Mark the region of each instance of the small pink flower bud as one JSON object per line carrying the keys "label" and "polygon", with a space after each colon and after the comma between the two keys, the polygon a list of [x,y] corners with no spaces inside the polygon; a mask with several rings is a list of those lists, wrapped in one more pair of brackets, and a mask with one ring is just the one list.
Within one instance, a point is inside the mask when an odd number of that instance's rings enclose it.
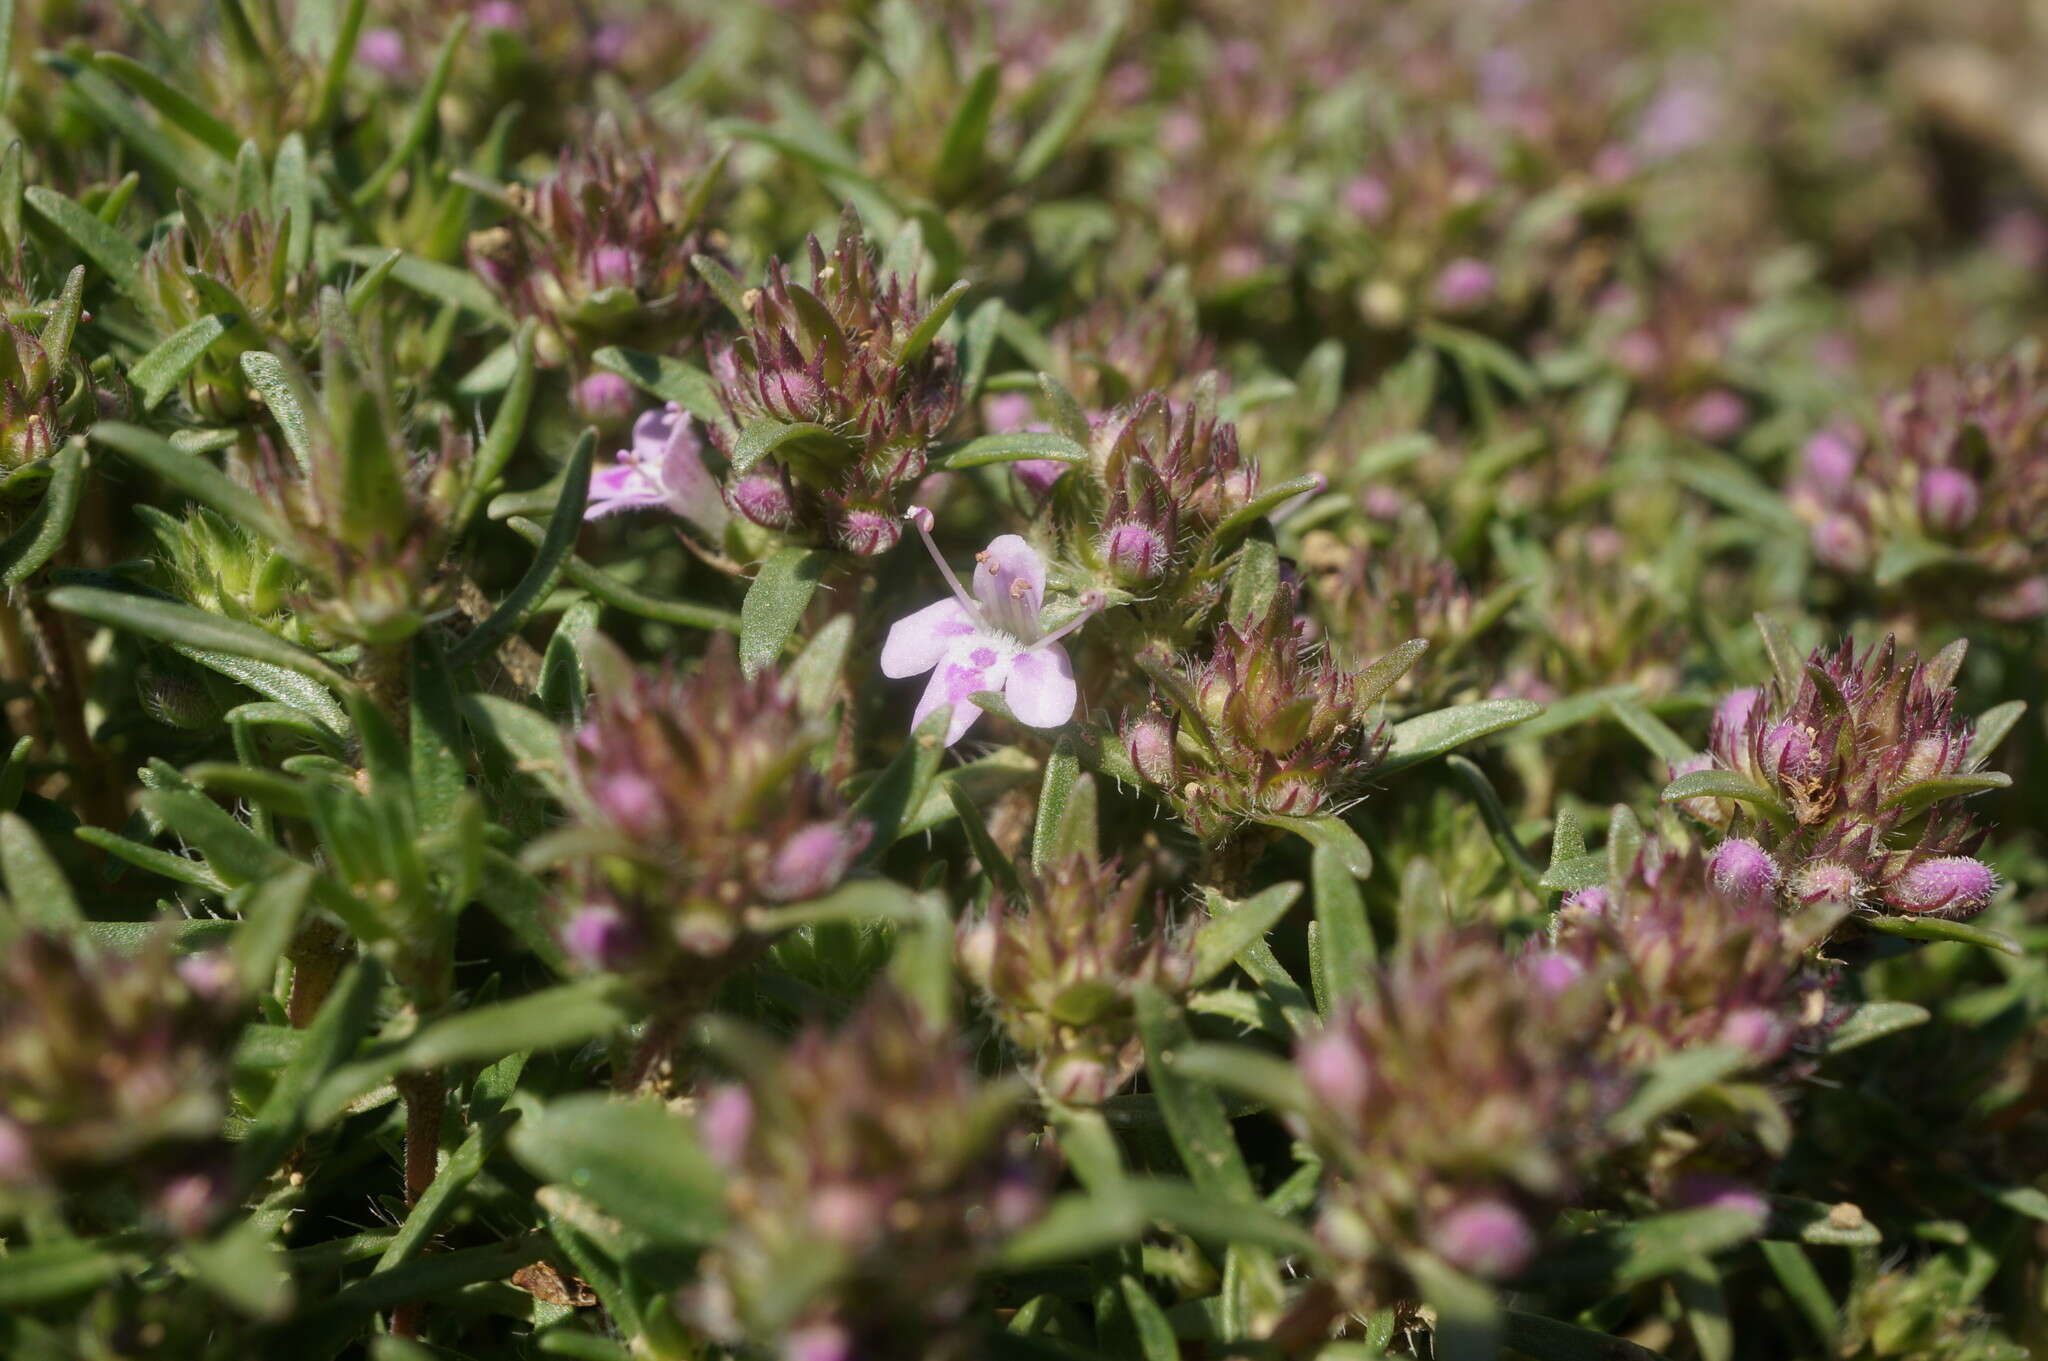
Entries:
{"label": "small pink flower bud", "polygon": [[1869,536],[1858,521],[1848,513],[1836,512],[1823,517],[1812,529],[1812,546],[1815,556],[1826,566],[1845,573],[1860,573],[1869,565],[1871,550]]}
{"label": "small pink flower bud", "polygon": [[2026,623],[2048,615],[2048,577],[2034,576],[2021,581],[2010,588],[1984,599],[1980,607],[1987,616],[2007,623]]}
{"label": "small pink flower bud", "polygon": [[1349,1117],[1364,1104],[1370,1092],[1372,1077],[1368,1060],[1347,1035],[1337,1030],[1326,1029],[1302,1042],[1297,1053],[1297,1065],[1311,1093],[1341,1118]]}
{"label": "small pink flower bud", "polygon": [[1493,297],[1496,281],[1493,269],[1482,261],[1468,257],[1453,260],[1439,273],[1432,286],[1432,295],[1437,306],[1447,312],[1470,312],[1486,305]]}
{"label": "small pink flower bud", "polygon": [[515,0],[483,0],[471,11],[475,27],[480,30],[515,30],[524,26],[520,3]]}
{"label": "small pink flower bud", "polygon": [[197,997],[209,1001],[221,1001],[232,997],[237,989],[234,964],[225,950],[209,950],[183,957],[177,961],[176,969],[181,980]]}
{"label": "small pink flower bud", "polygon": [[843,1328],[834,1323],[820,1322],[804,1325],[789,1332],[783,1340],[782,1361],[853,1361],[855,1354],[852,1340]]}
{"label": "small pink flower bud", "polygon": [[1607,914],[1611,905],[1610,895],[1605,887],[1597,885],[1568,893],[1562,901],[1562,907],[1588,918],[1600,918]]}
{"label": "small pink flower bud", "polygon": [[662,790],[646,776],[633,771],[619,771],[604,776],[594,782],[591,793],[600,811],[629,836],[652,840],[664,831],[666,821]]}
{"label": "small pink flower bud", "polygon": [[1145,780],[1162,787],[1173,787],[1176,775],[1176,736],[1172,720],[1158,710],[1149,710],[1127,723],[1123,735],[1126,751],[1133,765]]}
{"label": "small pink flower bud", "polygon": [[630,963],[637,950],[640,936],[631,921],[616,907],[608,904],[592,904],[576,910],[562,929],[562,946],[572,958],[592,969],[618,970]]}
{"label": "small pink flower bud", "polygon": [[1685,419],[1687,429],[1696,437],[1706,442],[1717,443],[1730,439],[1740,432],[1748,419],[1748,406],[1741,397],[1726,389],[1714,389],[1698,397],[1688,409]]}
{"label": "small pink flower bud", "polygon": [[1780,722],[1766,731],[1763,738],[1762,751],[1767,767],[1784,784],[1798,784],[1818,778],[1826,771],[1826,758],[1816,747],[1813,732],[1800,723]]}
{"label": "small pink flower bud", "polygon": [[1586,977],[1586,968],[1577,958],[1557,950],[1542,950],[1531,955],[1527,964],[1529,978],[1540,991],[1554,996],[1567,993]]}
{"label": "small pink flower bud", "polygon": [[1029,459],[1016,461],[1010,465],[1013,474],[1022,485],[1035,496],[1042,497],[1050,493],[1054,485],[1065,473],[1070,465],[1064,461],[1056,459]]}
{"label": "small pink flower bud", "polygon": [[1672,1189],[1671,1200],[1680,1209],[1723,1209],[1743,1212],[1752,1216],[1760,1225],[1769,1218],[1769,1205],[1763,1194],[1753,1186],[1729,1177],[1700,1173],[1681,1177]]}
{"label": "small pink flower bud", "polygon": [[1099,1060],[1076,1054],[1066,1054],[1056,1058],[1047,1066],[1044,1076],[1044,1086],[1048,1095],[1061,1102],[1078,1107],[1098,1106],[1111,1095],[1116,1084],[1116,1073]]}
{"label": "small pink flower bud", "polygon": [[1344,200],[1346,208],[1367,223],[1377,224],[1383,221],[1392,205],[1392,196],[1384,181],[1378,177],[1369,174],[1356,177],[1347,184],[1344,191]]}
{"label": "small pink flower bud", "polygon": [[1948,856],[1924,860],[1910,867],[1890,885],[1885,895],[1888,902],[1903,911],[1918,913],[1973,911],[1987,903],[1997,886],[1996,874],[1982,862],[1968,856]]}
{"label": "small pink flower bud", "polygon": [[1725,1016],[1717,1035],[1718,1042],[1751,1055],[1757,1062],[1768,1062],[1780,1056],[1791,1041],[1791,1029],[1786,1019],[1762,1007],[1741,1008]]}
{"label": "small pink flower bud", "polygon": [[797,520],[796,509],[788,490],[779,477],[766,473],[755,473],[739,478],[726,489],[727,502],[734,511],[755,524],[772,531],[785,532],[795,527]]}
{"label": "small pink flower bud", "polygon": [[1748,838],[1729,838],[1716,847],[1708,862],[1709,876],[1716,889],[1725,896],[1741,902],[1761,902],[1767,900],[1777,887],[1780,875],[1779,866],[1757,842]]}
{"label": "small pink flower bud", "polygon": [[373,27],[362,30],[355,52],[355,61],[362,66],[386,77],[401,75],[407,68],[407,54],[404,39],[398,31],[389,27]]}
{"label": "small pink flower bud", "polygon": [[1155,582],[1166,573],[1170,551],[1163,535],[1149,525],[1133,521],[1128,521],[1109,527],[1103,538],[1103,555],[1115,580],[1126,586],[1140,586]]}
{"label": "small pink flower bud", "polygon": [[800,829],[781,846],[762,885],[764,895],[776,902],[795,902],[817,897],[839,884],[869,840],[870,828],[865,822],[850,826],[837,821],[820,821]]}
{"label": "small pink flower bud", "polygon": [[1743,731],[1762,696],[1761,688],[1745,687],[1732,692],[1723,699],[1717,708],[1713,721],[1713,731],[1717,733],[1737,734]]}
{"label": "small pink flower bud", "polygon": [[588,283],[597,290],[612,288],[630,289],[634,287],[640,268],[640,260],[636,253],[628,248],[615,245],[597,247],[591,254],[588,264]]}
{"label": "small pink flower bud", "polygon": [[871,1241],[882,1228],[886,1208],[876,1193],[868,1188],[841,1183],[819,1187],[813,1192],[809,1205],[809,1218],[813,1229],[826,1238],[838,1243],[855,1246]]}
{"label": "small pink flower bud", "polygon": [[223,1205],[227,1189],[221,1176],[211,1172],[189,1172],[174,1177],[157,1191],[152,1204],[156,1214],[174,1235],[192,1237],[205,1231],[217,1216]]}
{"label": "small pink flower bud", "polygon": [[1803,905],[1829,904],[1852,907],[1862,896],[1865,886],[1852,869],[1838,862],[1824,861],[1805,867],[1792,877],[1790,886],[1793,897]]}
{"label": "small pink flower bud", "polygon": [[1663,346],[1651,332],[1643,329],[1636,329],[1625,333],[1616,340],[1613,354],[1615,362],[1630,377],[1642,379],[1654,374],[1663,363]]}
{"label": "small pink flower bud", "polygon": [[894,548],[901,536],[900,524],[895,517],[883,511],[864,507],[857,507],[846,510],[840,518],[836,531],[840,545],[853,554],[864,557],[878,556]]}
{"label": "small pink flower bud", "polygon": [[598,372],[585,378],[576,384],[573,394],[574,405],[579,417],[589,423],[602,426],[621,426],[633,415],[637,402],[634,389],[623,377],[607,372]]}
{"label": "small pink flower bud", "polygon": [[1829,504],[1834,504],[1849,487],[1860,461],[1860,455],[1848,437],[1836,430],[1824,429],[1811,437],[1804,447],[1802,457],[1805,485]]}
{"label": "small pink flower bud", "polygon": [[1511,1278],[1526,1266],[1538,1247],[1535,1233],[1524,1216],[1506,1201],[1489,1195],[1466,1200],[1433,1220],[1426,1231],[1430,1248],[1446,1261],[1461,1270],[1489,1279]]}
{"label": "small pink flower bud", "polygon": [[729,1170],[739,1166],[754,1127],[755,1111],[752,1096],[744,1086],[728,1082],[713,1088],[705,1097],[698,1113],[698,1131],[705,1151],[718,1166]]}
{"label": "small pink flower bud", "polygon": [[36,1164],[30,1142],[20,1123],[0,1115],[0,1185],[19,1186],[33,1181],[36,1176]]}
{"label": "small pink flower bud", "polygon": [[1962,533],[1975,519],[1980,509],[1981,495],[1976,481],[1962,470],[1951,467],[1937,466],[1923,471],[1916,490],[1916,506],[1923,525],[1934,534],[1946,536]]}

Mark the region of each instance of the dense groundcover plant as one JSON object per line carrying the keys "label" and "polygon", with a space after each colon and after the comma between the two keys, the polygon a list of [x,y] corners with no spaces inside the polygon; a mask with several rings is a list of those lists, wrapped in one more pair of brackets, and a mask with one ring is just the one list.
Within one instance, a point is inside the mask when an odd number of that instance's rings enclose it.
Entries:
{"label": "dense groundcover plant", "polygon": [[916,0],[0,0],[0,1355],[46,1361],[583,1357],[607,1361],[1368,1361],[1372,1358],[2007,1361],[2048,1353],[2048,753],[2038,681],[2048,667],[2048,164],[2040,145],[2048,31],[2026,6],[1956,3]]}

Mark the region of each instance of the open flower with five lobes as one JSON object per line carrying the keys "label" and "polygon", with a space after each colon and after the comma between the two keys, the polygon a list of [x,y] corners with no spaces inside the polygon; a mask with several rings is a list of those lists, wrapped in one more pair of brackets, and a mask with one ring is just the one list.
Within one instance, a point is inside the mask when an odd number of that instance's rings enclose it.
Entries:
{"label": "open flower with five lobes", "polygon": [[1104,604],[1100,591],[1085,594],[1079,614],[1051,633],[1041,633],[1040,615],[1046,576],[1044,560],[1022,537],[1010,533],[996,538],[977,557],[971,597],[945,561],[929,534],[934,518],[929,508],[913,507],[905,516],[915,525],[954,595],[902,618],[893,625],[883,647],[880,666],[886,676],[898,679],[933,672],[912,721],[918,724],[941,705],[953,706],[945,744],[955,744],[983,712],[969,698],[979,692],[1001,692],[1015,719],[1032,727],[1055,728],[1071,719],[1078,699],[1070,658],[1058,640],[1077,629]]}
{"label": "open flower with five lobes", "polygon": [[714,544],[721,542],[728,516],[719,485],[703,461],[702,442],[689,415],[673,402],[664,408],[644,413],[634,424],[631,447],[619,453],[615,463],[593,471],[585,517],[587,521],[630,509],[663,509],[684,519]]}

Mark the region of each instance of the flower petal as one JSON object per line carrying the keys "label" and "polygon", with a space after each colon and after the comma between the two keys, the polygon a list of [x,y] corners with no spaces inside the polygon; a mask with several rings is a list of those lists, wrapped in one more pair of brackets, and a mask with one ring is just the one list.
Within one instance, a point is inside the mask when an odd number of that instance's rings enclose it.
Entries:
{"label": "flower petal", "polygon": [[665,414],[671,417],[668,437],[661,449],[659,460],[650,464],[667,495],[669,506],[715,545],[722,539],[729,517],[719,484],[703,463],[702,442],[689,415],[672,404]]}
{"label": "flower petal", "polygon": [[959,740],[983,712],[967,698],[980,691],[1002,691],[1010,671],[1014,652],[980,635],[957,642],[937,666],[913,716],[913,726],[921,723],[942,704],[953,706],[944,745],[951,746]]}
{"label": "flower petal", "polygon": [[627,463],[617,463],[593,471],[584,517],[588,520],[627,510],[662,506],[666,503],[661,492],[637,467]]}
{"label": "flower petal", "polygon": [[1044,561],[1023,537],[1012,534],[996,537],[978,557],[971,585],[988,619],[1025,642],[1035,641],[1039,631],[1038,623],[1046,576]]}
{"label": "flower petal", "polygon": [[1062,646],[1052,644],[1020,653],[1012,664],[1004,694],[1013,715],[1021,722],[1034,727],[1047,728],[1060,726],[1071,718],[1077,705],[1077,690],[1069,657]]}
{"label": "flower petal", "polygon": [[958,640],[976,631],[976,622],[959,601],[948,597],[897,621],[892,627],[883,647],[880,665],[885,676],[899,679],[932,670]]}

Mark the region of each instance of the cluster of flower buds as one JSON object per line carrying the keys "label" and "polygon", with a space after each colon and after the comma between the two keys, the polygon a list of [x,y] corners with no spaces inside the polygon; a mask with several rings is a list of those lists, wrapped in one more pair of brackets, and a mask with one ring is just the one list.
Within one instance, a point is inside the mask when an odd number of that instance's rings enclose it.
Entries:
{"label": "cluster of flower buds", "polygon": [[[53,454],[69,433],[83,429],[102,415],[100,395],[83,365],[72,360],[69,342],[79,322],[75,294],[39,301],[15,273],[0,272],[0,470],[0,475]],[[34,333],[17,323],[43,314],[43,325]]]}
{"label": "cluster of flower buds", "polygon": [[1898,1261],[1860,1266],[1845,1306],[1838,1355],[1858,1361],[1883,1361],[1890,1358],[1941,1358],[1945,1361],[2025,1361],[2033,1352],[2013,1339],[1984,1312],[1978,1292],[1951,1254],[1938,1255],[1917,1264]]}
{"label": "cluster of flower buds", "polygon": [[211,421],[245,420],[257,409],[238,361],[242,350],[273,343],[296,353],[311,345],[319,334],[316,273],[312,267],[293,268],[289,243],[294,232],[308,229],[260,211],[243,212],[216,222],[200,217],[197,206],[187,201],[184,221],[161,238],[145,257],[139,285],[156,325],[166,336],[232,307],[236,325],[213,344],[187,374],[181,390],[193,413]]}
{"label": "cluster of flower buds", "polygon": [[1984,908],[1997,886],[1992,869],[1971,855],[1984,834],[1961,812],[1956,779],[1979,774],[1971,753],[1973,730],[1955,719],[1953,678],[1964,651],[1956,644],[1927,664],[1900,654],[1889,637],[1861,653],[1846,639],[1836,651],[1815,650],[1797,679],[1734,692],[1721,703],[1711,726],[1710,751],[1684,764],[1687,769],[1718,769],[1743,775],[1758,788],[1755,800],[1705,797],[1685,799],[1684,810],[1728,832],[1713,861],[1717,878],[1757,885],[1791,907],[1816,905],[1959,918]]}
{"label": "cluster of flower buds", "polygon": [[1015,1089],[980,1084],[956,1044],[898,992],[881,990],[838,1030],[807,1029],[778,1062],[754,1067],[743,1086],[714,1089],[702,1101],[699,1119],[706,1148],[730,1171],[731,1230],[704,1260],[699,1283],[685,1298],[685,1309],[713,1338],[781,1343],[781,1356],[809,1361],[851,1361],[868,1356],[947,1361],[973,1354],[962,1324],[977,1272],[1003,1238],[1037,1218],[1050,1185],[1050,1167],[1027,1146],[1015,1118]]}
{"label": "cluster of flower buds", "polygon": [[1791,489],[1792,502],[1810,522],[1815,556],[1826,566],[1853,577],[1873,576],[1879,588],[1899,587],[1944,618],[1973,615],[1998,622],[2025,622],[2048,615],[2048,380],[2037,351],[2030,347],[1995,364],[1933,369],[1886,405],[1878,432],[1866,443],[1852,429],[1830,428],[1810,439]]}
{"label": "cluster of flower buds", "polygon": [[401,642],[417,632],[440,602],[456,513],[470,483],[472,447],[451,425],[442,425],[435,447],[415,455],[409,447],[403,423],[384,376],[356,364],[344,306],[334,290],[324,291],[321,391],[308,411],[304,460],[267,442],[254,479],[256,493],[272,508],[287,538],[277,547],[302,572],[310,589],[298,602],[302,614],[337,639],[382,645]]}
{"label": "cluster of flower buds", "polygon": [[585,723],[569,740],[568,755],[590,826],[579,844],[586,862],[578,879],[586,897],[564,924],[565,944],[585,964],[646,977],[717,976],[706,961],[730,962],[757,938],[746,925],[747,908],[813,899],[839,884],[867,844],[869,826],[853,820],[810,763],[822,734],[773,670],[747,678],[728,639],[716,644],[688,676],[625,674],[595,695]]}
{"label": "cluster of flower buds", "polygon": [[1810,966],[1806,947],[1832,917],[1824,911],[1814,918],[1787,917],[1779,909],[1774,865],[1754,843],[1740,838],[1724,841],[1710,857],[1645,845],[1624,881],[1570,894],[1553,921],[1551,947],[1531,961],[1540,976],[1567,987],[1588,976],[1604,984],[1613,1014],[1604,1039],[1619,1062],[1640,1067],[1685,1049],[1714,1043],[1749,1053],[1760,1070],[1780,1064],[1796,1047],[1812,1043],[1829,1022],[1825,979]]}
{"label": "cluster of flower buds", "polygon": [[1209,573],[1201,580],[1189,579],[1189,569],[1211,558],[1217,524],[1250,502],[1259,490],[1259,468],[1241,453],[1235,426],[1214,415],[1212,395],[1204,392],[1183,403],[1153,392],[1109,414],[1094,431],[1094,463],[1100,470],[1102,502],[1091,505],[1086,497],[1063,498],[1055,513],[1074,524],[1069,533],[1096,567],[1122,588],[1163,602],[1180,619],[1200,617],[1215,603],[1222,585]]}
{"label": "cluster of flower buds", "polygon": [[1214,344],[1200,332],[1193,306],[1156,290],[1134,299],[1105,298],[1051,329],[1048,337],[1054,371],[1086,411],[1108,411],[1147,392],[1173,393],[1193,376],[1213,371],[1216,357]]}
{"label": "cluster of flower buds", "polygon": [[768,530],[815,539],[866,557],[885,552],[899,540],[901,512],[927,466],[929,445],[953,420],[961,395],[955,350],[924,327],[931,310],[918,302],[916,280],[882,275],[850,208],[829,257],[815,237],[809,240],[810,286],[793,281],[782,261],[771,261],[765,285],[747,293],[750,316],[742,334],[715,351],[711,364],[724,402],[740,431],[765,420],[820,429],[780,443],[773,456],[736,471],[726,493],[735,512]]}
{"label": "cluster of flower buds", "polygon": [[211,613],[258,625],[302,645],[323,646],[330,640],[288,609],[292,591],[302,583],[298,572],[288,560],[240,526],[207,507],[191,507],[182,517],[168,515],[145,504],[135,508],[150,530],[155,546],[154,560],[162,584],[175,596]]}
{"label": "cluster of flower buds", "polygon": [[1453,664],[1469,642],[1492,621],[1484,602],[1475,599],[1452,562],[1399,539],[1384,548],[1346,548],[1318,531],[1304,547],[1303,562],[1315,562],[1313,581],[1318,614],[1332,640],[1351,657],[1379,657],[1416,638],[1430,643],[1430,666],[1425,677],[1410,670],[1387,691],[1392,698],[1415,698],[1427,684],[1438,699],[1457,674]]}
{"label": "cluster of flower buds", "polygon": [[132,959],[103,955],[74,940],[32,932],[16,937],[0,960],[0,1198],[18,1203],[41,1194],[90,1195],[110,1186],[143,1193],[163,1226],[177,1233],[197,1233],[211,1221],[225,1188],[225,1147],[218,1132],[227,1107],[225,1049],[240,1009],[230,965],[219,955],[174,958],[167,935],[154,938]]}
{"label": "cluster of flower buds", "polygon": [[1051,1098],[1076,1105],[1097,1105],[1121,1088],[1143,1061],[1133,1017],[1133,989],[1146,984],[1176,994],[1184,990],[1193,958],[1169,930],[1163,903],[1144,872],[1129,873],[1118,863],[1078,853],[1049,866],[1042,875],[1025,874],[1019,903],[998,893],[983,918],[963,920],[958,948],[965,972],[986,992],[1012,1041],[1035,1058],[1038,1085]]}
{"label": "cluster of flower buds", "polygon": [[1707,443],[1726,443],[1742,433],[1753,417],[1749,401],[1730,384],[1734,329],[1748,295],[1703,265],[1691,265],[1637,287],[1618,285],[1604,291],[1594,304],[1590,333],[1603,339],[1611,366],[1640,390],[1642,401],[1669,425]]}
{"label": "cluster of flower buds", "polygon": [[1355,791],[1385,751],[1384,725],[1364,717],[1363,708],[1379,696],[1360,694],[1355,676],[1335,658],[1311,645],[1298,612],[1299,587],[1281,585],[1264,611],[1221,626],[1207,660],[1187,660],[1172,667],[1150,708],[1126,720],[1121,735],[1126,755],[1140,778],[1158,789],[1200,839],[1213,844],[1228,839],[1245,821],[1264,816],[1306,816],[1327,812]]}
{"label": "cluster of flower buds", "polygon": [[686,173],[645,153],[635,156],[603,146],[564,152],[556,172],[529,190],[515,186],[508,191],[522,210],[504,226],[475,234],[468,243],[472,266],[517,315],[536,317],[544,324],[542,358],[568,366],[580,376],[576,397],[585,420],[602,415],[630,396],[622,378],[587,372],[591,353],[611,343],[668,354],[697,340],[715,305],[714,295],[691,261],[712,248],[701,220],[712,172],[698,169]]}
{"label": "cluster of flower buds", "polygon": [[1470,1274],[1496,1279],[1513,1277],[1533,1259],[1549,1216],[1572,1197],[1592,1159],[1606,1148],[1603,1122],[1626,1092],[1597,1042],[1603,1016],[1597,986],[1556,986],[1543,968],[1508,955],[1490,933],[1444,932],[1419,942],[1384,970],[1371,992],[1300,1043],[1295,1062],[1312,1100],[1305,1118],[1308,1136],[1325,1159],[1329,1179],[1319,1236],[1343,1269],[1339,1290],[1351,1302],[1384,1301],[1398,1285],[1401,1259],[1425,1251]]}

